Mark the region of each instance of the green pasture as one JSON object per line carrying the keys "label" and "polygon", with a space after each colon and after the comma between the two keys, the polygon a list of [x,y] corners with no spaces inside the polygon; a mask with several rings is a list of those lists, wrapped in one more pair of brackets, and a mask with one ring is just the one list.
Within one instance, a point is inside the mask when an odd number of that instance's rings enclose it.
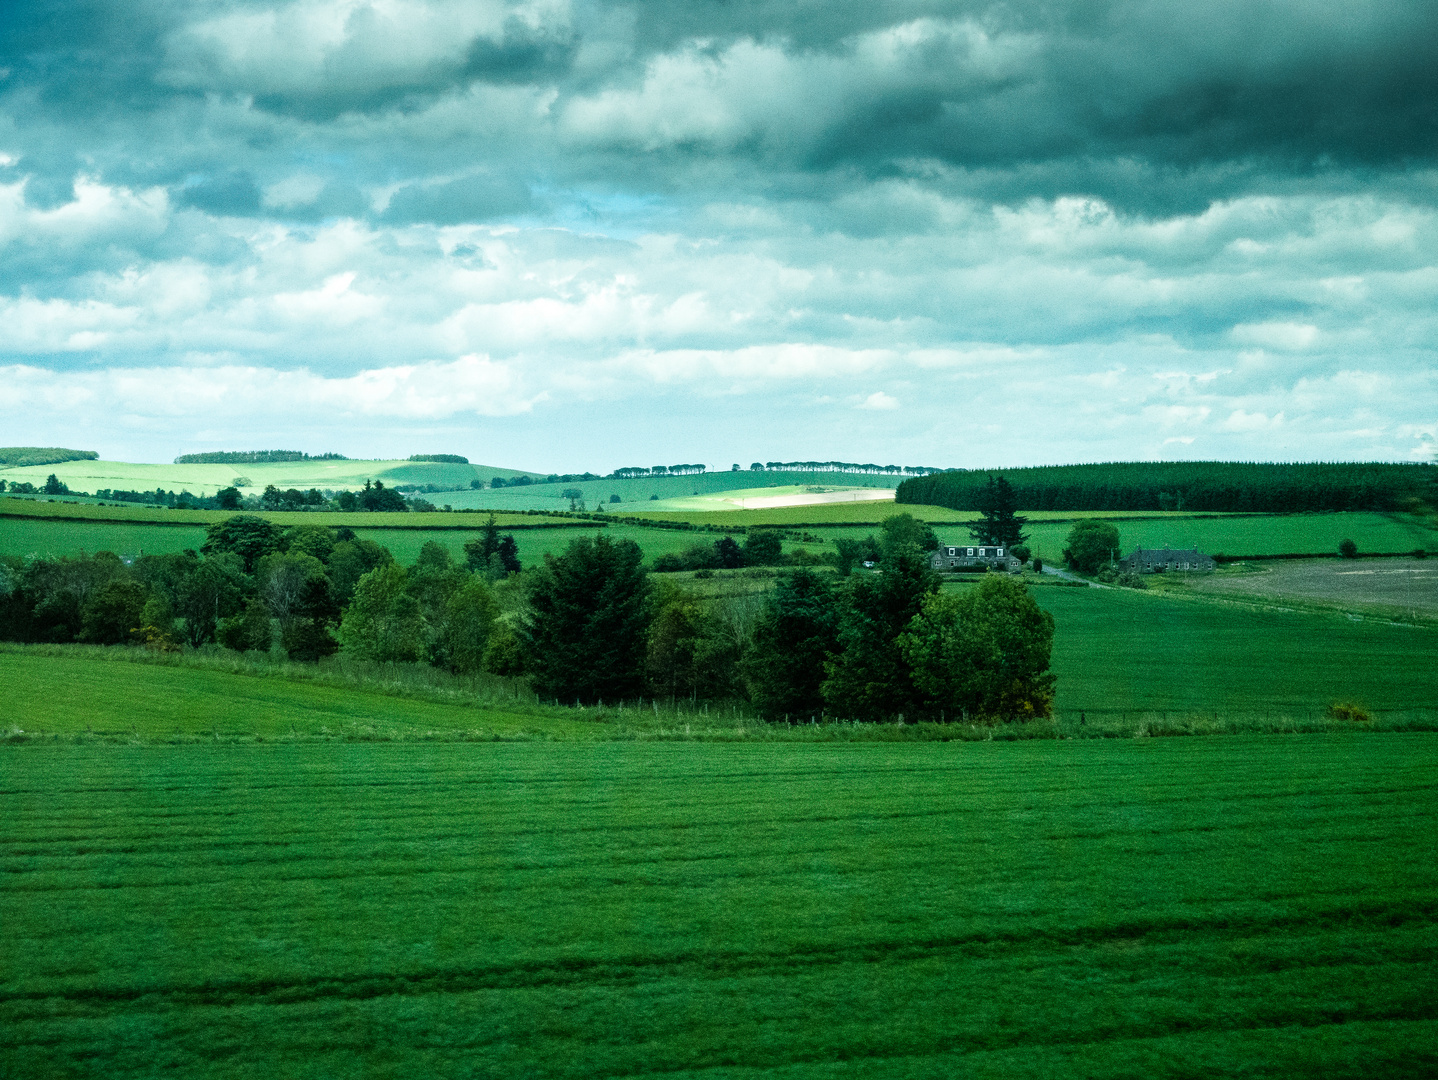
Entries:
{"label": "green pasture", "polygon": [[[1196,517],[1179,515],[1171,518],[1131,520],[1112,519],[1109,515],[1092,515],[1113,521],[1119,531],[1123,555],[1138,547],[1198,548],[1207,554],[1256,555],[1295,553],[1336,553],[1341,539],[1353,539],[1361,552],[1407,552],[1419,547],[1438,550],[1438,532],[1421,519],[1410,515],[1348,512],[1263,516]],[[1046,560],[1057,565],[1072,526],[1070,522],[1047,522],[1035,519],[1026,529],[1032,551]],[[939,528],[935,529],[944,544],[972,543],[966,528]]]}
{"label": "green pasture", "polygon": [[[392,513],[311,511],[238,511],[166,508],[162,506],[129,504],[98,504],[92,501],[74,502],[64,499],[15,498],[0,496],[0,518],[28,518],[88,522],[121,522],[172,526],[178,524],[211,524],[241,513],[259,516],[283,526],[298,525],[320,525],[335,527],[370,528],[377,522],[390,529],[478,528],[486,524],[489,514],[452,514],[441,511]],[[494,515],[499,525],[533,525],[551,521],[558,524],[569,518],[554,518],[541,514],[499,512]]]}
{"label": "green pasture", "polygon": [[513,1077],[1053,1078],[1106,1076],[1431,1077],[1438,1068],[1438,805],[1432,794],[1438,735],[1379,735],[912,745],[371,744],[0,747],[0,924],[0,1076]]}
{"label": "green pasture", "polygon": [[1096,717],[1149,714],[1174,719],[1191,714],[1253,717],[1317,717],[1334,700],[1355,700],[1375,710],[1424,712],[1438,717],[1433,674],[1438,668],[1438,627],[1397,625],[1382,619],[1353,619],[1342,614],[1267,610],[1261,606],[1125,590],[1034,586],[1032,596],[1056,619],[1052,669],[1057,677],[1056,709],[1068,720],[1081,711]]}
{"label": "green pasture", "polygon": [[[124,555],[172,553],[201,547],[206,535],[205,526],[96,520],[71,521],[58,519],[0,516],[0,554],[49,557],[105,550]],[[636,540],[649,560],[667,552],[679,552],[694,544],[713,544],[719,534],[628,525],[593,525],[581,521],[522,516],[501,518],[500,525],[521,525],[513,531],[523,565],[536,565],[546,552],[556,553],[565,549],[573,539],[600,531],[612,540],[623,538]],[[402,563],[411,564],[425,543],[435,541],[463,560],[463,544],[479,535],[487,519],[482,515],[404,515],[406,527],[371,527],[377,519],[387,525],[397,515],[317,514],[271,514],[271,519],[297,518],[300,524],[349,524],[360,537],[382,544]],[[444,527],[418,527],[410,523],[410,518],[440,518]],[[355,527],[356,517],[366,524]]]}
{"label": "green pasture", "polygon": [[[896,478],[862,473],[814,473],[794,472],[752,473],[747,471],[736,472],[720,471],[689,475],[563,482],[479,491],[444,493],[443,502],[448,502],[456,508],[533,509],[568,509],[569,497],[563,493],[572,488],[579,489],[588,508],[602,501],[608,508],[611,495],[619,495],[621,502],[613,507],[615,513],[648,512],[652,495],[663,500],[709,495],[740,489],[765,489],[786,490],[795,485],[818,485],[826,487],[856,487],[893,488]],[[688,514],[679,514],[680,519],[687,519]]]}
{"label": "green pasture", "polygon": [[[138,490],[188,490],[194,494],[211,494],[227,486],[238,486],[246,494],[258,494],[270,483],[280,488],[352,489],[362,487],[367,479],[380,480],[391,486],[403,483],[429,484],[467,488],[474,478],[487,482],[495,475],[537,474],[491,466],[393,460],[313,460],[293,462],[238,464],[160,464],[85,460],[38,466],[0,467],[0,480],[27,481],[40,487],[52,473],[74,490],[92,493],[101,489]],[[236,479],[250,480],[248,484],[234,485]]]}
{"label": "green pasture", "polygon": [[0,678],[11,688],[0,731],[120,737],[155,740],[202,735],[270,739],[294,736],[421,738],[429,736],[592,739],[601,729],[579,721],[580,712],[539,708],[522,688],[489,676],[480,687],[422,670],[328,664],[324,669],[298,664],[271,664],[232,654],[167,665],[136,651],[79,647],[38,649],[0,647]]}

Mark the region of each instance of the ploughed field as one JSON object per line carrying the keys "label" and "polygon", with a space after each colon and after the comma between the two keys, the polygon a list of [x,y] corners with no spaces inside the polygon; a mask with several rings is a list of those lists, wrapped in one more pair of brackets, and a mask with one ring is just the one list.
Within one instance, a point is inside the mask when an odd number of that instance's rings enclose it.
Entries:
{"label": "ploughed field", "polygon": [[701,1076],[719,1077],[1430,1076],[1438,1069],[1438,734],[1416,734],[904,745],[567,744],[15,745],[0,748],[0,923],[0,1074],[19,1076]]}
{"label": "ploughed field", "polygon": [[1239,572],[1189,577],[1188,585],[1205,592],[1277,600],[1296,599],[1388,613],[1396,617],[1411,616],[1433,617],[1438,614],[1438,559],[1405,559],[1273,562],[1244,565]]}

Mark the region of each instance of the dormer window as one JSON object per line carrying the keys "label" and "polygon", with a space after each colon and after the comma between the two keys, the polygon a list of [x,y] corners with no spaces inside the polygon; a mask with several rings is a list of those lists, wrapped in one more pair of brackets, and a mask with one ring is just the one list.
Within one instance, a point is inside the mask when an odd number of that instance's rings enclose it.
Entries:
{"label": "dormer window", "polygon": [[967,555],[972,558],[975,554],[975,549],[971,547],[967,549]]}
{"label": "dormer window", "polygon": [[1003,548],[1001,547],[996,550],[996,557],[1002,558],[1004,554]]}

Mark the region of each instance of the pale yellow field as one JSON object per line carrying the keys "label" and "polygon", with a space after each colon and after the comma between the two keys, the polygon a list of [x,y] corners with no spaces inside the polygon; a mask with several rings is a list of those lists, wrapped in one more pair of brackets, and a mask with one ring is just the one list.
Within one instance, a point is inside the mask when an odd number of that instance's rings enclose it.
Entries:
{"label": "pale yellow field", "polygon": [[687,511],[710,512],[783,508],[861,502],[893,502],[895,491],[890,488],[836,487],[809,485],[742,489],[653,501],[643,507],[642,511]]}

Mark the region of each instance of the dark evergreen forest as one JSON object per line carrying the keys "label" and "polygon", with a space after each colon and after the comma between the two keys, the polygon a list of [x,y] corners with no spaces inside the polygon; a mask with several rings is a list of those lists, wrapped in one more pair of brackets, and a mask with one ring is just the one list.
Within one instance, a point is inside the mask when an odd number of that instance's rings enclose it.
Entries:
{"label": "dark evergreen forest", "polygon": [[958,510],[982,510],[989,477],[1001,474],[1014,489],[1016,505],[1025,510],[1158,510],[1286,512],[1319,511],[1389,511],[1411,509],[1418,502],[1438,505],[1438,470],[1427,464],[1353,463],[1117,462],[1110,463],[989,470],[956,470],[908,479],[898,486],[896,500],[900,503],[941,506]]}

